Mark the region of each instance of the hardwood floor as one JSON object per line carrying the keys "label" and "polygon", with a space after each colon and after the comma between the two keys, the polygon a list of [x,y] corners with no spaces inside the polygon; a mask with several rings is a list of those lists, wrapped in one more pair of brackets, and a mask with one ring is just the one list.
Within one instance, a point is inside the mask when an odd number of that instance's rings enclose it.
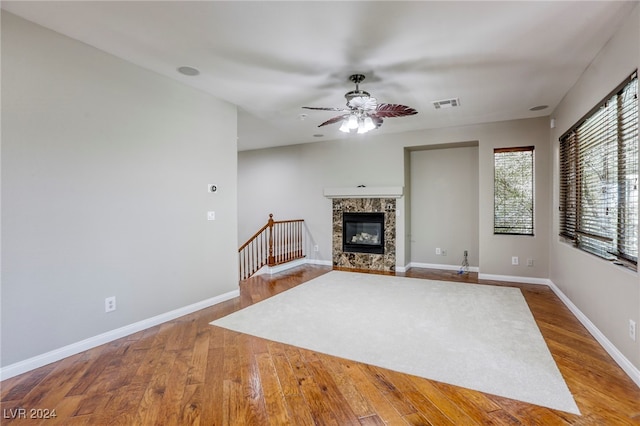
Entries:
{"label": "hardwood floor", "polygon": [[[640,424],[640,391],[547,286],[484,281],[480,283],[515,286],[521,289],[551,352],[582,414],[575,415],[383,369],[241,334],[209,325],[211,321],[290,288],[329,271],[329,267],[304,266],[269,277],[259,275],[240,284],[240,297],[157,326],[2,382],[0,392],[1,424],[126,425],[381,425],[519,425],[615,425]],[[458,276],[455,272],[411,269],[403,276],[478,283],[477,274]],[[29,419],[32,414],[41,417],[54,408],[56,417],[49,419]]]}

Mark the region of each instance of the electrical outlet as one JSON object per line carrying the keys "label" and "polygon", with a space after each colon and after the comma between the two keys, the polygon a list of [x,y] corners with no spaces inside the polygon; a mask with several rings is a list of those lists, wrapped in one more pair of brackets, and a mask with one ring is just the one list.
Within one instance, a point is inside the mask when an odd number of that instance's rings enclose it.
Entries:
{"label": "electrical outlet", "polygon": [[529,267],[533,267],[534,265],[534,260],[530,258],[528,259],[527,260],[527,266]]}
{"label": "electrical outlet", "polygon": [[636,339],[636,322],[630,319],[629,320],[629,326],[628,330],[629,336],[634,342]]}
{"label": "electrical outlet", "polygon": [[517,265],[515,266],[519,265],[519,258],[517,256],[513,256],[512,259],[512,265]]}
{"label": "electrical outlet", "polygon": [[435,254],[437,255],[441,255],[442,253],[441,248],[436,248],[435,250]]}
{"label": "electrical outlet", "polygon": [[319,247],[318,245],[314,245],[314,251],[317,252],[319,251]]}
{"label": "electrical outlet", "polygon": [[114,296],[106,298],[105,299],[105,312],[111,312],[116,310],[116,297]]}

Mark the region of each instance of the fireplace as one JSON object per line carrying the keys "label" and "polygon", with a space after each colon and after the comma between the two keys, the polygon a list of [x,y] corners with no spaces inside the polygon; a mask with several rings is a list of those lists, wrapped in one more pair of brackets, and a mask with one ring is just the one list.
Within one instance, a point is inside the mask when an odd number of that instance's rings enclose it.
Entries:
{"label": "fireplace", "polygon": [[361,212],[357,213],[351,212],[345,212],[343,215],[343,252],[380,254],[384,254],[384,226],[385,218],[383,212]]}
{"label": "fireplace", "polygon": [[382,198],[378,197],[372,198],[358,197],[348,198],[332,197],[333,214],[332,231],[332,240],[333,266],[340,268],[381,271],[394,271],[396,264],[396,197]]}

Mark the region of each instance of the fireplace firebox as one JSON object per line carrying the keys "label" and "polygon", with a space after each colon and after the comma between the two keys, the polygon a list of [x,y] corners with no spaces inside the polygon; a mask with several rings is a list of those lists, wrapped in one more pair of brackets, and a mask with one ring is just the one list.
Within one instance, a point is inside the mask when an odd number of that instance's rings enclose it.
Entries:
{"label": "fireplace firebox", "polygon": [[346,211],[343,215],[343,252],[384,254],[384,213],[371,212],[361,213],[347,213]]}

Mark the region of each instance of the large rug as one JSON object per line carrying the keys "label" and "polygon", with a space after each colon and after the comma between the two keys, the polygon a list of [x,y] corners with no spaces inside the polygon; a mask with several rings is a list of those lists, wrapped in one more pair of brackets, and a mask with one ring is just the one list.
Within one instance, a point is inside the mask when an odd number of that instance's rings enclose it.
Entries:
{"label": "large rug", "polygon": [[333,271],[215,321],[211,324],[247,334],[393,370],[576,414],[579,410],[549,351],[520,290],[515,288],[469,284],[350,272]]}

